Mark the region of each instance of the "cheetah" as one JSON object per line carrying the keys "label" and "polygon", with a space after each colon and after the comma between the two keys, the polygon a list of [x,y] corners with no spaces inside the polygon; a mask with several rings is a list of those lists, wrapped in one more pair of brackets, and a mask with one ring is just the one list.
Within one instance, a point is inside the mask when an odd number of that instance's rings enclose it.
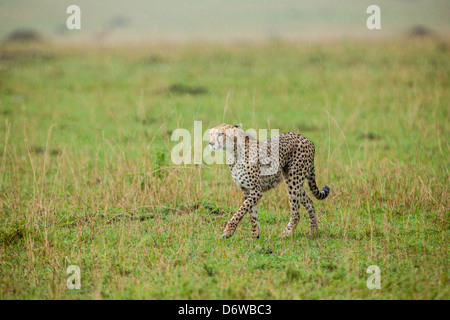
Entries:
{"label": "cheetah", "polygon": [[252,228],[251,236],[259,239],[260,229],[257,213],[257,205],[263,193],[277,186],[283,180],[287,183],[291,210],[290,221],[280,236],[284,238],[292,235],[300,220],[299,211],[300,202],[308,212],[311,233],[316,232],[318,225],[317,218],[312,200],[307,195],[304,188],[304,183],[306,179],[310,189],[315,198],[322,200],[326,198],[330,192],[330,187],[326,184],[320,192],[316,184],[314,164],[315,147],[312,142],[301,134],[291,132],[287,132],[266,141],[260,141],[243,131],[242,125],[230,125],[225,123],[211,129],[209,146],[213,151],[223,149],[227,155],[227,162],[234,181],[243,192],[244,202],[228,222],[222,234],[222,238],[229,238],[234,234],[238,225],[246,213],[250,212],[250,217]]}

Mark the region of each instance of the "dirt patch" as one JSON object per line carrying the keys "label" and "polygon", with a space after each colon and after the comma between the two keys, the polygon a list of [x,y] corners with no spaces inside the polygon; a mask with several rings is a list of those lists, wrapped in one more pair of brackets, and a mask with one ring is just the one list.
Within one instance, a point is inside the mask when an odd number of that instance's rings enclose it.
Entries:
{"label": "dirt patch", "polygon": [[28,50],[9,50],[1,51],[0,54],[0,60],[26,60],[37,59],[50,60],[54,59],[54,55],[52,53],[40,51],[38,50],[30,49]]}
{"label": "dirt patch", "polygon": [[381,138],[380,136],[375,133],[371,132],[367,132],[369,133],[364,133],[359,136],[360,139],[369,140],[373,141],[374,140],[380,140]]}
{"label": "dirt patch", "polygon": [[207,94],[209,90],[205,87],[201,86],[190,86],[182,84],[176,83],[177,84],[172,84],[167,90],[168,92],[178,94],[200,95]]}
{"label": "dirt patch", "polygon": [[[32,146],[28,149],[30,153],[37,154],[45,154],[45,148],[33,146]],[[51,149],[49,152],[50,155],[55,156],[59,155],[62,153],[61,150],[57,149]]]}
{"label": "dirt patch", "polygon": [[167,62],[166,59],[159,55],[155,54],[152,54],[142,59],[142,63],[147,64],[153,65],[158,64],[166,63]]}

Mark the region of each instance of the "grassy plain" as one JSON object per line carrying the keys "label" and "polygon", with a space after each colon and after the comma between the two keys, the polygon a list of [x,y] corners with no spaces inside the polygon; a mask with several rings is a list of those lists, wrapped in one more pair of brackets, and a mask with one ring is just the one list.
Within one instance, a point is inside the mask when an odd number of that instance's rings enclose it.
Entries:
{"label": "grassy plain", "polygon": [[[396,42],[363,43],[359,42],[310,43],[208,44],[65,48],[49,45],[0,47],[0,299],[11,299],[409,299],[449,299],[449,283],[449,125],[450,47],[446,41],[401,39]],[[203,130],[223,122],[243,124],[244,128],[298,131],[316,144],[316,174],[319,185],[330,184],[332,191],[326,201],[314,201],[321,225],[318,235],[309,237],[306,211],[301,210],[302,219],[294,237],[285,240],[278,237],[289,220],[289,206],[285,185],[264,195],[259,207],[261,240],[250,239],[250,220],[246,217],[231,240],[218,239],[227,220],[242,200],[225,165],[174,165],[171,161],[171,134],[177,127],[192,130],[194,120],[203,121]],[[66,267],[77,264],[81,270],[81,290],[68,290]],[[381,290],[369,290],[366,285],[370,264],[381,268]]]}

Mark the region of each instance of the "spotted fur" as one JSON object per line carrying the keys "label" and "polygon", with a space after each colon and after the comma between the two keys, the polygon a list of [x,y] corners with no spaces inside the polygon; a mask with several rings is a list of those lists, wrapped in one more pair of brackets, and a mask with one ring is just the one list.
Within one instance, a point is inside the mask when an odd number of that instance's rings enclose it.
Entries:
{"label": "spotted fur", "polygon": [[281,235],[284,238],[292,235],[300,220],[299,211],[300,204],[305,207],[309,217],[310,231],[314,232],[318,226],[317,218],[312,200],[307,195],[304,188],[304,182],[307,181],[312,194],[319,200],[325,199],[330,191],[329,185],[324,186],[320,192],[315,182],[314,161],[315,149],[313,143],[301,134],[290,132],[284,133],[275,138],[278,143],[279,156],[271,158],[276,164],[276,170],[268,174],[264,169],[268,164],[257,155],[262,150],[268,150],[268,154],[275,153],[272,140],[260,141],[243,132],[241,124],[235,126],[223,124],[210,130],[210,145],[213,150],[224,149],[227,153],[227,158],[232,176],[237,186],[241,188],[244,196],[244,202],[228,222],[224,230],[222,237],[226,238],[231,237],[245,214],[250,212],[250,219],[252,226],[252,237],[259,238],[260,230],[257,214],[257,205],[264,192],[273,188],[283,180],[287,183],[291,210],[290,221]]}

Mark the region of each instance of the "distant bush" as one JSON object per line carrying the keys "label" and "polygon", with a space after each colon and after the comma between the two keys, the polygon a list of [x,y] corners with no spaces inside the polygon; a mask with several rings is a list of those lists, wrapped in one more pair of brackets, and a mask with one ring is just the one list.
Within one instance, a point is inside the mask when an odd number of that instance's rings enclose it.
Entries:
{"label": "distant bush", "polygon": [[10,33],[6,38],[6,42],[38,42],[42,41],[42,37],[37,31],[29,29],[18,29],[20,30],[15,30]]}
{"label": "distant bush", "polygon": [[409,36],[414,37],[431,37],[435,35],[434,31],[433,31],[427,27],[422,25],[416,25],[409,29],[408,34]]}

